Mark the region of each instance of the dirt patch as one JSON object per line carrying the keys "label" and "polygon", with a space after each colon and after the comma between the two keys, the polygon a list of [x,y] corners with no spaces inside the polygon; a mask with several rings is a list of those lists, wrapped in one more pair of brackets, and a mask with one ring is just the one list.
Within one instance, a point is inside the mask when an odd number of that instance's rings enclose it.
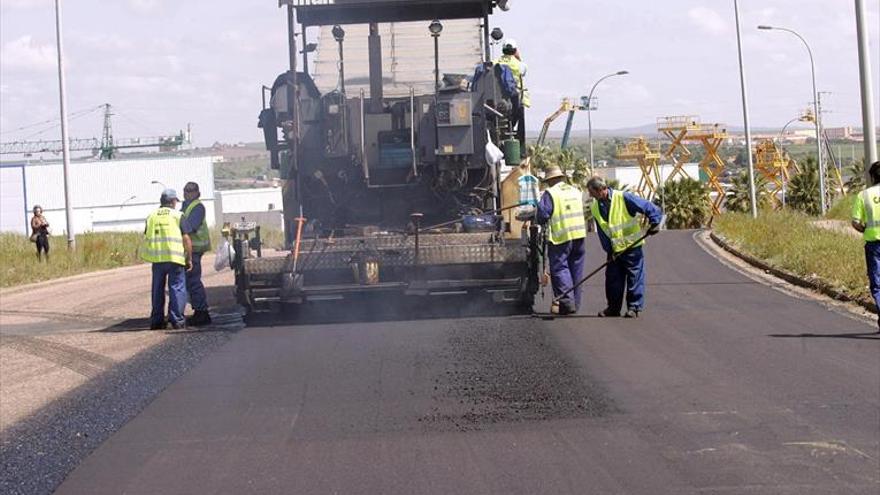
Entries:
{"label": "dirt patch", "polygon": [[476,320],[452,331],[442,361],[449,363],[446,369],[435,379],[434,398],[437,403],[430,414],[420,420],[425,425],[442,429],[450,428],[462,431],[472,431],[499,424],[564,419],[601,417],[617,411],[611,400],[601,388],[589,382],[582,369],[573,363],[556,344],[551,336],[538,325],[510,324],[510,320]]}

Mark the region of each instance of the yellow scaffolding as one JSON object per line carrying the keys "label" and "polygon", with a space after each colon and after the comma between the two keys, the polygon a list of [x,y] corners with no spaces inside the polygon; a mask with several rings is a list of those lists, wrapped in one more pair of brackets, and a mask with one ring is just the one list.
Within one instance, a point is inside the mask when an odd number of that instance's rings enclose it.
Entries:
{"label": "yellow scaffolding", "polygon": [[685,139],[689,132],[699,130],[701,127],[699,116],[688,115],[690,116],[673,116],[658,118],[657,123],[658,132],[666,136],[672,142],[662,155],[673,162],[673,168],[667,180],[673,180],[679,175],[684,178],[689,178],[684,166],[692,155],[686,144]]}
{"label": "yellow scaffolding", "polygon": [[760,174],[767,180],[771,196],[777,208],[781,208],[783,204],[782,194],[785,186],[789,179],[789,161],[773,139],[764,139],[757,143],[755,151],[755,165]]}
{"label": "yellow scaffolding", "polygon": [[635,160],[639,164],[642,174],[640,181],[635,190],[639,195],[649,200],[653,199],[657,190],[661,185],[662,180],[660,166],[661,153],[657,150],[651,148],[650,143],[643,137],[638,137],[625,145],[617,147],[617,158],[624,160]]}
{"label": "yellow scaffolding", "polygon": [[719,180],[725,168],[725,163],[718,154],[720,147],[729,136],[726,128],[721,124],[700,124],[698,128],[689,130],[683,138],[684,142],[701,143],[706,153],[699,165],[707,176],[709,186],[717,195],[712,203],[713,211],[713,217],[721,213],[721,208],[725,199],[725,191]]}

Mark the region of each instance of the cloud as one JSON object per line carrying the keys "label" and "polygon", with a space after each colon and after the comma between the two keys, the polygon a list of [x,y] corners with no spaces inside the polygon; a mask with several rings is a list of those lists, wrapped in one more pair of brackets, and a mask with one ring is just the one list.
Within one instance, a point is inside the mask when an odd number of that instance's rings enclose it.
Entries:
{"label": "cloud", "polygon": [[164,3],[163,0],[128,0],[128,4],[130,8],[139,13],[151,13],[156,11],[160,9]]}
{"label": "cloud", "polygon": [[0,6],[4,9],[23,9],[39,7],[51,4],[51,0],[0,0]]}
{"label": "cloud", "polygon": [[41,44],[35,40],[29,35],[25,35],[6,43],[0,49],[0,64],[5,69],[18,69],[30,71],[52,71],[56,66],[56,52],[54,46],[50,44]]}
{"label": "cloud", "polygon": [[688,16],[691,22],[698,28],[709,34],[718,35],[728,34],[730,30],[729,22],[722,17],[717,11],[706,7],[697,7],[688,11]]}

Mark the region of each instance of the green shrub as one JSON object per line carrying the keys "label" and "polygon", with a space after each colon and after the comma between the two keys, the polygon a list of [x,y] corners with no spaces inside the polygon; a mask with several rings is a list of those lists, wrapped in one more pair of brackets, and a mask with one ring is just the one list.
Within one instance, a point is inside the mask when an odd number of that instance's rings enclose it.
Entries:
{"label": "green shrub", "polygon": [[695,179],[686,178],[676,181],[669,181],[659,189],[654,202],[663,207],[666,218],[666,224],[669,229],[686,229],[699,228],[706,224],[711,216],[711,205],[707,189],[703,183]]}

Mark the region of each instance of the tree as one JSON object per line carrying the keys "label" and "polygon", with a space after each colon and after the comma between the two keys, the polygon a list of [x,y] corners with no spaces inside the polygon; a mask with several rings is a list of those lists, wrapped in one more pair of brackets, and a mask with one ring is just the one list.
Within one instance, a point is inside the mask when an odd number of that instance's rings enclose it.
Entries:
{"label": "tree", "polygon": [[848,177],[844,184],[847,192],[851,193],[860,191],[866,187],[864,174],[865,172],[865,163],[863,158],[862,160],[853,162],[850,165],[846,170]]}
{"label": "tree", "polygon": [[660,188],[654,202],[659,205],[663,205],[666,216],[666,226],[671,229],[686,229],[699,228],[706,224],[711,215],[711,205],[707,188],[703,183],[694,179],[684,178],[677,181],[668,181],[664,186]]}
{"label": "tree", "polygon": [[817,215],[821,214],[821,200],[818,167],[813,157],[809,157],[802,163],[800,172],[793,176],[789,182],[787,198],[787,202],[791,207],[811,215]]}
{"label": "tree", "polygon": [[[748,171],[746,170],[733,176],[731,182],[731,187],[729,192],[725,199],[725,207],[728,211],[744,213],[751,211],[751,204],[750,185]],[[767,181],[761,174],[756,174],[755,179],[756,200],[759,209],[764,209],[769,207],[771,199],[767,189]]]}
{"label": "tree", "polygon": [[592,171],[586,158],[578,155],[576,151],[569,149],[551,148],[547,146],[534,146],[530,148],[530,157],[532,169],[534,173],[543,172],[553,166],[559,166],[569,179],[573,185],[582,189],[586,188],[586,183],[592,175]]}

